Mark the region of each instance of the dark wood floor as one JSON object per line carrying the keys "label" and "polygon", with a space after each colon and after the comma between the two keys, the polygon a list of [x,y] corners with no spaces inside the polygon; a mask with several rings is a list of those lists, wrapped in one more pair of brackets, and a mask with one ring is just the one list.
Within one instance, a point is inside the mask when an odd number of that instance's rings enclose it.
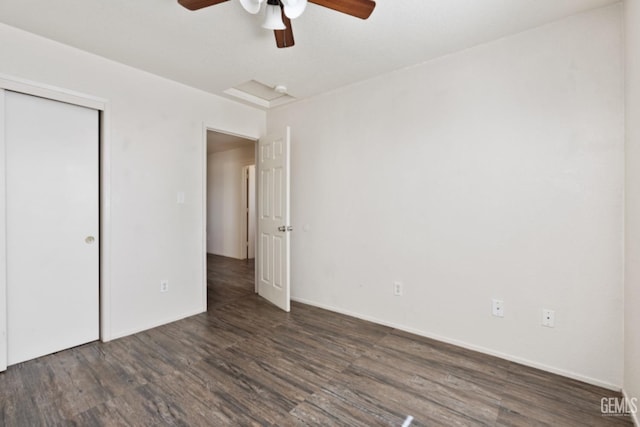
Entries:
{"label": "dark wood floor", "polygon": [[268,426],[309,425],[400,426],[408,413],[416,418],[412,426],[498,425],[503,426],[587,426],[632,425],[628,417],[602,417],[600,411],[600,398],[619,396],[610,391],[385,327],[304,305],[294,303],[290,314],[282,312],[253,294],[253,264],[210,255],[209,260],[209,312],[108,343],[93,343],[10,367],[0,378],[0,426],[74,425],[83,426],[148,425],[212,426],[243,425]]}

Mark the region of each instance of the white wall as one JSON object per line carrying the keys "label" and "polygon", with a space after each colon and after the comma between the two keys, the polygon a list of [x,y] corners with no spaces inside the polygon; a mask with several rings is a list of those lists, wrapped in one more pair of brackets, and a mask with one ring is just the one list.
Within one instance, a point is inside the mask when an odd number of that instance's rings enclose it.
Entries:
{"label": "white wall", "polygon": [[251,145],[210,154],[207,161],[207,252],[213,254],[236,258],[244,258],[242,248],[243,236],[243,180],[242,175],[243,167],[255,163],[255,146]]}
{"label": "white wall", "polygon": [[[626,58],[626,182],[626,262],[625,291],[625,365],[624,388],[628,396],[640,399],[640,333],[639,329],[640,321],[640,170],[638,166],[640,162],[640,29],[638,25],[640,21],[640,3],[636,0],[625,0]],[[638,421],[636,413],[636,426]]]}
{"label": "white wall", "polygon": [[[108,291],[110,297],[109,328],[111,337],[122,336],[199,312],[205,308],[204,287],[204,168],[205,162],[204,125],[232,133],[257,138],[265,128],[265,113],[259,111],[33,35],[0,24],[0,73],[80,92],[109,100],[110,113],[110,187],[111,236],[101,236],[111,241],[109,268],[111,280]],[[160,279],[169,279],[169,293],[159,293]],[[185,205],[176,204],[176,196],[179,191],[185,191]]]}
{"label": "white wall", "polygon": [[[268,127],[271,132],[287,124],[292,125],[292,226],[292,298],[396,326],[613,388],[622,385],[623,329],[623,121],[621,7],[617,5],[564,20],[269,112]],[[556,328],[541,326],[541,308],[556,310]],[[491,297],[505,300],[505,318],[490,315]],[[393,280],[404,282],[404,297],[393,297]]]}

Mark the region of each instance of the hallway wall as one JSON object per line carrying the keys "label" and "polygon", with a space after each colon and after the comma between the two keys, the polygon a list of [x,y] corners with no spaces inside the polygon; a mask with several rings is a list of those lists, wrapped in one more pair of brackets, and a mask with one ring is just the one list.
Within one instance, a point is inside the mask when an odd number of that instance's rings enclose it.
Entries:
{"label": "hallway wall", "polygon": [[255,146],[251,144],[240,148],[213,153],[207,157],[207,252],[212,254],[235,258],[244,258],[242,248],[244,237],[242,215],[244,214],[243,185],[242,170],[244,166],[255,164]]}

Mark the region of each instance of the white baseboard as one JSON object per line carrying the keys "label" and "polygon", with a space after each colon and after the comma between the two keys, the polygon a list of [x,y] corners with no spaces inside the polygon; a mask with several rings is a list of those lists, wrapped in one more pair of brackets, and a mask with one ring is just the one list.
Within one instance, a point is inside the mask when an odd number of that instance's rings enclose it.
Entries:
{"label": "white baseboard", "polygon": [[419,330],[409,327],[347,310],[292,296],[291,300],[316,307],[368,321],[417,335],[482,353],[545,371],[618,392],[622,389],[621,385],[614,384],[602,381],[573,372],[557,368],[526,359],[516,356],[500,352],[480,346]]}
{"label": "white baseboard", "polygon": [[166,319],[162,321],[158,322],[152,323],[143,327],[130,330],[122,331],[111,335],[110,339],[101,341],[106,342],[121,338],[141,332],[161,326],[190,317],[194,315],[200,314],[207,311],[205,310],[199,309],[192,312],[185,313],[175,317]]}

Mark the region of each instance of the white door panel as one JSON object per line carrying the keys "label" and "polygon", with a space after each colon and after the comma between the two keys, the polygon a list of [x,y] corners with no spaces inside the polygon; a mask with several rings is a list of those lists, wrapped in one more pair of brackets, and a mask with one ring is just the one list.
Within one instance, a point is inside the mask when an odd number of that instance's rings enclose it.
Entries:
{"label": "white door panel", "polygon": [[99,191],[98,187],[99,159],[99,115],[97,110],[7,91],[5,104],[7,263],[7,320],[8,364],[10,365],[98,339],[99,313]]}
{"label": "white door panel", "polygon": [[290,219],[289,162],[290,131],[288,127],[282,134],[270,135],[259,140],[259,151],[258,167],[260,179],[260,188],[258,206],[258,233],[259,237],[257,273],[259,294],[277,306],[286,311],[290,311],[290,250],[289,223]]}

